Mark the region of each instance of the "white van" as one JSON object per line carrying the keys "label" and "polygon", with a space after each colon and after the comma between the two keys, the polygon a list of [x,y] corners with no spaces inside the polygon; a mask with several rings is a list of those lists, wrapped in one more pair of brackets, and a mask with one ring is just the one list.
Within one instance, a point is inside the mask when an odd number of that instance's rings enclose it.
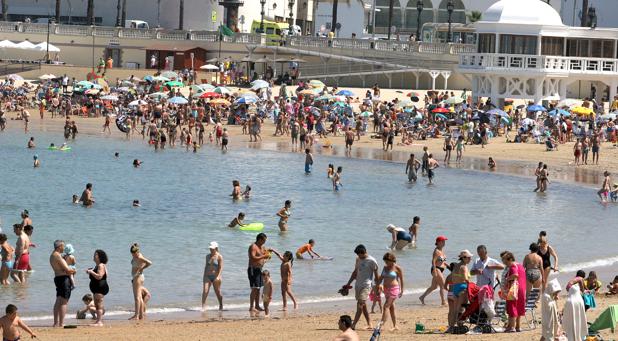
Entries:
{"label": "white van", "polygon": [[149,25],[147,22],[139,20],[125,20],[125,28],[142,29],[149,29]]}

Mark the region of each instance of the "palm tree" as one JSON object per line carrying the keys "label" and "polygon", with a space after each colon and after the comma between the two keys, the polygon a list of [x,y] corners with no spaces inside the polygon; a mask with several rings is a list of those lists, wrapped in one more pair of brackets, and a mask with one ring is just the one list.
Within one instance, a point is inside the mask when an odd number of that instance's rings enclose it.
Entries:
{"label": "palm tree", "polygon": [[8,21],[8,5],[7,0],[1,0],[2,19],[4,21]]}
{"label": "palm tree", "polygon": [[482,12],[478,11],[471,11],[470,13],[466,15],[469,22],[469,23],[473,23],[481,20],[482,16]]}
{"label": "palm tree", "polygon": [[55,19],[56,23],[60,23],[61,4],[61,0],[56,0],[55,3]]}
{"label": "palm tree", "polygon": [[88,0],[87,9],[87,17],[88,23],[89,25],[93,25],[95,24],[94,9],[94,0]]}
{"label": "palm tree", "polygon": [[183,30],[184,22],[184,0],[179,0],[179,30]]}

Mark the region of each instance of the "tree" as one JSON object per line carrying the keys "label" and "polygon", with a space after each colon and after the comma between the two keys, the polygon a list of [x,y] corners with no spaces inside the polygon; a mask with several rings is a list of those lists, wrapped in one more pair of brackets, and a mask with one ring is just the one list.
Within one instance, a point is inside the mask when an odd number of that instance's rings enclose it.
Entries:
{"label": "tree", "polygon": [[332,16],[331,31],[332,32],[336,32],[337,20],[338,1],[339,0],[333,0]]}
{"label": "tree", "polygon": [[55,19],[56,23],[60,23],[61,7],[61,0],[56,0],[55,3]]}
{"label": "tree", "polygon": [[179,0],[179,30],[183,30],[184,26],[184,0]]}
{"label": "tree", "polygon": [[471,11],[470,13],[466,15],[469,23],[473,23],[481,20],[482,18],[482,12],[478,11]]}
{"label": "tree", "polygon": [[88,0],[87,9],[87,16],[88,24],[91,25],[95,25],[94,8],[94,0]]}
{"label": "tree", "polygon": [[9,0],[1,0],[2,19],[4,21],[8,21],[8,5],[7,1]]}

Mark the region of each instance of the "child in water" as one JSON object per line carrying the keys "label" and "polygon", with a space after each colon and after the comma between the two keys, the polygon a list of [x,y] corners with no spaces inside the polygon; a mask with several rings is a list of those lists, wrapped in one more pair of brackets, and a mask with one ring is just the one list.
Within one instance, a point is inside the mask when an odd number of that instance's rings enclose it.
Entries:
{"label": "child in water", "polygon": [[210,132],[209,135],[209,142],[212,144],[214,142],[214,138],[212,132]]}
{"label": "child in water", "polygon": [[75,204],[79,204],[79,198],[78,196],[74,194],[72,197],[72,203]]}
{"label": "child in water", "polygon": [[34,168],[38,168],[40,165],[40,160],[38,159],[38,155],[35,154],[33,157],[34,161],[33,166]]}
{"label": "child in water", "polygon": [[337,171],[333,176],[332,180],[333,186],[333,190],[335,191],[339,191],[340,187],[342,187],[341,180],[342,167],[340,165],[337,169]]}
{"label": "child in water", "polygon": [[289,296],[293,302],[295,309],[299,308],[295,297],[292,292],[292,286],[293,280],[292,271],[293,259],[293,255],[291,251],[286,251],[283,255],[279,254],[276,250],[271,251],[278,256],[282,262],[280,269],[281,277],[281,290],[283,302],[282,310],[285,311],[287,310],[287,296]]}
{"label": "child in water", "polygon": [[85,319],[87,314],[89,312],[94,320],[96,317],[96,307],[95,307],[93,298],[92,294],[87,294],[82,297],[82,301],[84,304],[84,308],[77,311],[76,315],[76,319]]}
{"label": "child in water", "polygon": [[489,169],[491,170],[495,170],[496,166],[496,162],[494,161],[492,157],[489,157],[488,164]]}
{"label": "child in water", "polygon": [[334,171],[334,166],[333,164],[329,164],[327,170],[327,176],[329,179],[333,177],[334,175],[335,169]]}
{"label": "child in water", "polygon": [[243,198],[248,199],[250,198],[251,194],[251,187],[248,185],[246,185],[245,190],[242,194]]}
{"label": "child in water", "polygon": [[618,200],[618,183],[614,183],[613,185],[613,189],[610,192],[610,198],[612,202],[617,202]]}
{"label": "child in water", "polygon": [[234,218],[228,225],[228,227],[233,228],[237,226],[244,226],[247,225],[243,223],[244,217],[245,219],[245,214],[242,212],[240,212],[237,217]]}
{"label": "child in water", "polygon": [[306,174],[310,174],[313,163],[313,157],[311,153],[310,154],[310,149],[306,148],[308,149],[305,149],[306,158],[305,159],[305,172]]}
{"label": "child in water", "polygon": [[268,270],[264,270],[262,273],[263,283],[263,288],[262,297],[265,315],[265,317],[269,317],[269,305],[272,299],[273,284]]}

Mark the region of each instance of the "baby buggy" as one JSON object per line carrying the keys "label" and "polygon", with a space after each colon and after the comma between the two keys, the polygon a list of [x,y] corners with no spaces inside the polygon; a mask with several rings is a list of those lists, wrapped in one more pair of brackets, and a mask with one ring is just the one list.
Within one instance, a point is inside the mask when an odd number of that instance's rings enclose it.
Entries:
{"label": "baby buggy", "polygon": [[477,333],[493,333],[497,331],[491,326],[491,322],[495,314],[494,305],[494,290],[490,285],[478,286],[473,283],[468,283],[468,303],[463,313],[460,315],[459,322],[463,324],[467,322],[472,330]]}

